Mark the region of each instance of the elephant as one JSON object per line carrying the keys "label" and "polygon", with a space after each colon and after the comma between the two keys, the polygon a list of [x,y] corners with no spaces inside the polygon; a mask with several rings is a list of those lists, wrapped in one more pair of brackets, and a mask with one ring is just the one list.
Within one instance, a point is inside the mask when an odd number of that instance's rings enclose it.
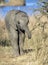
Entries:
{"label": "elephant", "polygon": [[[29,29],[28,25],[29,21],[29,17],[28,17],[27,13],[20,10],[11,10],[8,12],[7,13],[5,17],[5,21],[6,27],[9,33],[9,36],[13,50],[13,52],[16,56],[23,55],[24,54],[23,49],[25,37],[27,34],[28,39],[31,39],[31,31]],[[25,35],[25,33],[26,33],[26,34]]]}

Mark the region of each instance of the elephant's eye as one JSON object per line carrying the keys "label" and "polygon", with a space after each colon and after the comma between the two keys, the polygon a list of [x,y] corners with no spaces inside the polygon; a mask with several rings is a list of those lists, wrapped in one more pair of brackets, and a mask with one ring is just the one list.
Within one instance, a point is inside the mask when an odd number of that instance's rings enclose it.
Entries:
{"label": "elephant's eye", "polygon": [[18,23],[19,24],[20,24],[19,20]]}

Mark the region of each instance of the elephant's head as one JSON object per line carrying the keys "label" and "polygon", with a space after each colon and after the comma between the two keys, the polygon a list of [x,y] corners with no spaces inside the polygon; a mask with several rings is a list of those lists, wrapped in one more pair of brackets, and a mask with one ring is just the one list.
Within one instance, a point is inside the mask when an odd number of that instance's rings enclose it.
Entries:
{"label": "elephant's head", "polygon": [[24,33],[27,33],[28,38],[31,39],[31,33],[29,29],[28,24],[25,24],[25,21],[24,23],[18,22],[17,26],[19,30],[24,31],[26,32]]}
{"label": "elephant's head", "polygon": [[24,30],[27,34],[29,39],[31,38],[31,32],[29,30],[28,26],[29,20],[28,15],[24,12],[21,11],[21,12],[17,14],[16,19],[18,25],[17,25],[20,30]]}

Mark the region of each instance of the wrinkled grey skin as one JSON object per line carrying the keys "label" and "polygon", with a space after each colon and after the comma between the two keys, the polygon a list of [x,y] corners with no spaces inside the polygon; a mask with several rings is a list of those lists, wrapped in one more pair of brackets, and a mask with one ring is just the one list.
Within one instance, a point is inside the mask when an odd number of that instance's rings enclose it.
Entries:
{"label": "wrinkled grey skin", "polygon": [[11,44],[13,48],[13,50],[17,57],[20,53],[22,56],[23,52],[23,48],[25,36],[25,32],[27,34],[29,39],[31,39],[31,32],[29,30],[28,26],[29,20],[28,16],[25,12],[17,10],[12,10],[10,11],[9,11],[5,17],[5,21],[7,29],[9,32],[9,36],[11,37],[9,37],[11,41]]}

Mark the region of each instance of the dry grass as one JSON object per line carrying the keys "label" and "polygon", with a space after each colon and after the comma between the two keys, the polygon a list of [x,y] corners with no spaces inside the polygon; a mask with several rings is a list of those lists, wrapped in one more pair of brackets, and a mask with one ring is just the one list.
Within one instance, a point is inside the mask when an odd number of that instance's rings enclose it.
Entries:
{"label": "dry grass", "polygon": [[7,38],[8,40],[8,35],[5,24],[4,20],[0,20],[0,39],[6,39]]}
{"label": "dry grass", "polygon": [[0,3],[0,6],[17,6],[24,5],[25,4],[24,0],[9,0],[9,2],[4,3]]}
{"label": "dry grass", "polygon": [[[0,65],[48,65],[48,19],[45,15],[41,17],[39,22],[36,20],[34,16],[31,16],[30,18],[30,22],[29,27],[31,31],[35,25],[36,24],[38,24],[40,21],[40,25],[38,26],[36,27],[38,28],[35,28],[32,32],[32,37],[29,41],[28,38],[26,37],[24,45],[24,49],[32,49],[32,51],[26,54],[25,52],[25,55],[24,55],[17,57],[13,57],[12,54],[12,47],[2,47],[1,45],[0,50]],[[42,25],[45,23],[43,22],[47,22],[45,25],[44,30],[43,32]],[[5,36],[3,32],[2,34],[4,39],[4,37],[8,37],[6,35]],[[2,23],[0,25],[2,27],[5,25]]]}

